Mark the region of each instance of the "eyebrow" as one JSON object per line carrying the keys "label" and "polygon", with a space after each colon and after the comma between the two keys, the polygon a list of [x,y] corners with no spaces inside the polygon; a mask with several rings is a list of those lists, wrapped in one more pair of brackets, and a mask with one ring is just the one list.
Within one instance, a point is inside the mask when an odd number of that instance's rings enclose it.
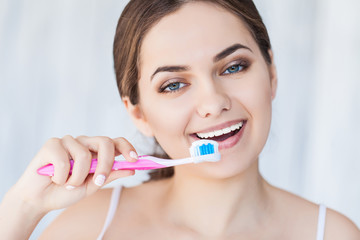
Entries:
{"label": "eyebrow", "polygon": [[152,80],[154,76],[155,75],[160,72],[179,72],[188,71],[190,68],[186,66],[163,66],[158,68],[157,68],[155,72],[152,74],[151,79]]}
{"label": "eyebrow", "polygon": [[213,62],[217,62],[226,57],[234,52],[239,49],[246,49],[252,52],[252,50],[248,47],[238,43],[235,44],[225,49],[219,53],[213,58]]}
{"label": "eyebrow", "polygon": [[[230,46],[219,53],[213,58],[213,62],[217,62],[226,57],[234,52],[239,49],[246,49],[252,52],[252,50],[248,47],[238,43],[235,44]],[[152,80],[155,75],[160,72],[181,72],[188,71],[190,68],[187,66],[160,66],[162,67],[158,67],[154,73],[152,74],[151,79]]]}

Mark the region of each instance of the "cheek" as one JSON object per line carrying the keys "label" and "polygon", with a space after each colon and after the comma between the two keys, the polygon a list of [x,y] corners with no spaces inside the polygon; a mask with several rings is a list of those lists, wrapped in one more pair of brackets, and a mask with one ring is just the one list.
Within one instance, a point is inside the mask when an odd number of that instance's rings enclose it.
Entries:
{"label": "cheek", "polygon": [[252,115],[253,113],[252,120],[253,124],[252,129],[254,136],[252,139],[257,153],[260,154],[267,140],[270,129],[271,123],[272,107],[272,103],[270,83],[270,79],[264,77],[264,81],[262,81],[262,85],[257,85],[257,90],[253,92],[253,98],[251,107],[253,108]]}
{"label": "cheek", "polygon": [[146,119],[156,139],[167,154],[172,158],[177,158],[186,157],[188,145],[187,139],[185,136],[185,131],[192,113],[191,104],[185,101],[188,101],[186,97],[172,98],[169,96],[150,93],[143,97],[147,100],[142,103]]}
{"label": "cheek", "polygon": [[271,88],[270,79],[267,73],[268,72],[254,71],[254,73],[248,76],[236,89],[238,91],[232,90],[232,94],[234,99],[238,99],[238,103],[241,104],[241,108],[245,110],[248,115],[250,121],[248,127],[251,127],[252,137],[248,139],[255,141],[253,142],[263,143],[266,141],[270,128],[271,121],[272,105],[272,95]]}
{"label": "cheek", "polygon": [[246,90],[242,92],[242,96],[241,96],[244,100],[244,104],[248,109],[254,120],[259,121],[268,121],[271,114],[271,101],[272,103],[271,97],[270,80],[264,77],[262,81],[253,81],[250,85]]}
{"label": "cheek", "polygon": [[270,78],[268,72],[266,70],[266,66],[262,67],[254,66],[258,68],[257,69],[248,74],[244,80],[238,88],[236,88],[240,90],[234,93],[241,99],[243,103],[245,108],[248,108],[248,112],[254,115],[253,117],[258,118],[255,115],[264,116],[259,118],[260,120],[271,114],[272,93],[271,84]]}

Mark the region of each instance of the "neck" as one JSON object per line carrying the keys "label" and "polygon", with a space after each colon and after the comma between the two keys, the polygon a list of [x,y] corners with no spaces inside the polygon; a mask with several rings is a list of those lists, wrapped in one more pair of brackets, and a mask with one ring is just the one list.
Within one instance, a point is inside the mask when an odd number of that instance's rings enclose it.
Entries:
{"label": "neck", "polygon": [[258,160],[243,173],[233,177],[224,179],[206,179],[199,177],[186,175],[181,173],[177,174],[173,177],[168,197],[169,203],[168,207],[170,220],[183,227],[188,228],[204,236],[218,236],[232,234],[244,228],[248,229],[259,224],[266,208],[268,202],[268,198],[266,192],[266,183],[261,176],[258,170]]}

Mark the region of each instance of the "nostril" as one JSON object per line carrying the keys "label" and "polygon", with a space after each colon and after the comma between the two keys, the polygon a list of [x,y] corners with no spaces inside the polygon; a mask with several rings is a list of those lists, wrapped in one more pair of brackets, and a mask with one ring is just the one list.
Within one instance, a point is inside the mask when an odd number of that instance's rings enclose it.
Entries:
{"label": "nostril", "polygon": [[215,117],[220,115],[224,111],[231,110],[231,100],[226,91],[221,84],[215,81],[210,81],[209,82],[207,78],[206,81],[202,81],[202,84],[197,87],[195,91],[197,95],[194,95],[194,100],[196,101],[198,114],[203,118]]}
{"label": "nostril", "polygon": [[198,104],[197,113],[203,118],[208,118],[212,116],[218,116],[224,112],[225,111],[229,111],[231,108],[231,101],[226,97],[224,98],[214,98],[208,99],[210,98],[205,99],[203,102]]}

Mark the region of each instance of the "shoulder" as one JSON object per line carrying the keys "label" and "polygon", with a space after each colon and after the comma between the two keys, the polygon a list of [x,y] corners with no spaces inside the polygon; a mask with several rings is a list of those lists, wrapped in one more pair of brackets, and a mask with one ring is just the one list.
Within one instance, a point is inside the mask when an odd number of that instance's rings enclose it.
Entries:
{"label": "shoulder", "polygon": [[92,195],[85,198],[79,202],[71,206],[63,211],[49,226],[43,233],[40,239],[89,239],[99,234],[103,226],[107,213],[110,202],[111,194],[113,189],[102,189]]}
{"label": "shoulder", "polygon": [[327,240],[343,239],[346,240],[360,240],[360,231],[358,227],[348,218],[340,213],[336,211],[331,209],[327,209],[325,228],[325,235],[324,239]]}
{"label": "shoulder", "polygon": [[[319,205],[309,201],[297,195],[272,186],[270,187],[276,203],[276,212],[281,219],[286,219],[287,227],[289,231],[289,235],[295,234],[294,239],[310,239],[316,236],[318,226],[319,209]],[[359,230],[353,222],[348,218],[340,213],[329,208],[327,208],[326,212],[324,240],[333,240],[337,239],[352,240],[360,240],[360,234]],[[307,228],[307,232],[303,230]]]}

